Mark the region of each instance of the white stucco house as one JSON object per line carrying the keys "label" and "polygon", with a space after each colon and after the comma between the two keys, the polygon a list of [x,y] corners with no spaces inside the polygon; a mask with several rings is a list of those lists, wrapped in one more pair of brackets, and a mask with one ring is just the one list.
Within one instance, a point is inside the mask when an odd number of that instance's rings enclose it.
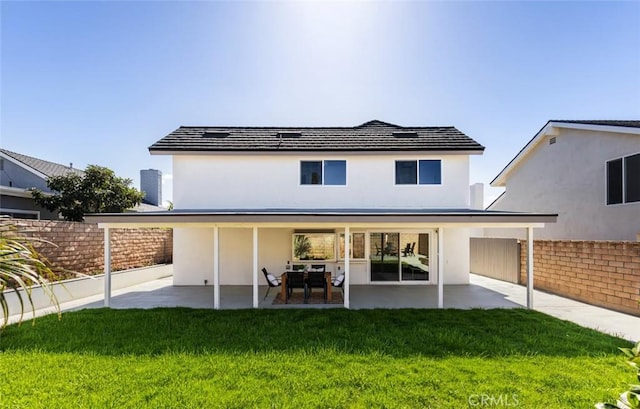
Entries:
{"label": "white stucco house", "polygon": [[[442,307],[442,285],[469,283],[469,232],[471,228],[498,226],[531,230],[554,220],[556,215],[475,210],[470,208],[469,157],[483,153],[484,147],[454,127],[404,127],[375,120],[353,127],[180,127],[148,148],[153,155],[170,155],[173,161],[174,211],[139,214],[106,214],[87,216],[87,220],[99,222],[108,240],[110,228],[167,226],[174,229],[174,264],[173,283],[177,286],[214,286],[214,308],[220,308],[220,285],[253,285],[253,306],[258,307],[258,285],[264,285],[263,267],[276,274],[284,272],[288,264],[324,264],[330,272],[345,272],[344,306],[348,308],[350,285],[438,286],[438,305]],[[110,253],[106,245],[106,260]]]}
{"label": "white stucco house", "polygon": [[[526,211],[559,213],[558,220],[536,234],[537,239],[575,240],[640,240],[640,121],[593,120],[582,121],[550,120],[542,128],[493,180],[490,185],[507,189],[487,209],[499,211]],[[486,229],[485,235],[491,237],[522,237],[519,231],[500,229]]]}

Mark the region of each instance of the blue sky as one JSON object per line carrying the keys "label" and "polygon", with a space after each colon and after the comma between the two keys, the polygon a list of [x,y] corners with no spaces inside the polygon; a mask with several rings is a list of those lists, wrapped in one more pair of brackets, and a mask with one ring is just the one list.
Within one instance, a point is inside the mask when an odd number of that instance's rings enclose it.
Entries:
{"label": "blue sky", "polygon": [[[146,147],[181,125],[233,125],[352,126],[374,119],[405,125],[440,126],[453,125],[487,147],[484,156],[472,158],[471,181],[488,183],[548,119],[640,119],[640,2],[358,2],[354,3],[272,2],[81,2],[77,1],[23,2],[1,1],[0,144],[3,148],[61,163],[73,162],[76,167],[96,164],[113,168],[118,175],[132,178],[138,187],[139,169],[156,168],[170,176],[171,165],[169,157],[149,155]],[[169,179],[163,196],[171,198]],[[487,201],[500,192],[490,190]]]}

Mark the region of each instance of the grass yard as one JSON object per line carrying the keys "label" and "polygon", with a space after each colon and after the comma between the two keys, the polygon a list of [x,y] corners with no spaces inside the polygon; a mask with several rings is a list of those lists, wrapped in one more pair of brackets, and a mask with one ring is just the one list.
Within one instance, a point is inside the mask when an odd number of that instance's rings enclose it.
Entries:
{"label": "grass yard", "polygon": [[528,310],[253,310],[223,311],[183,309],[119,310],[100,309],[65,313],[61,322],[54,316],[37,319],[36,325],[8,326],[0,338],[0,407],[15,408],[242,408],[263,407],[286,408],[314,407],[329,408],[458,408],[469,407],[592,408],[595,402],[615,398],[634,378],[617,347],[630,343]]}

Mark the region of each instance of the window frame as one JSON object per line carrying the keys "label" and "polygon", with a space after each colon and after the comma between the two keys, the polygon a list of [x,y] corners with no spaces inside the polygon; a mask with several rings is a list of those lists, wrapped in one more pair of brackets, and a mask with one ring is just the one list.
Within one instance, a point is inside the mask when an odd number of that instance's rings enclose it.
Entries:
{"label": "window frame", "polygon": [[[394,162],[394,186],[439,186],[443,185],[442,176],[442,159],[396,159]],[[440,171],[439,178],[439,183],[421,183],[420,178],[420,170],[421,168],[420,163],[422,162],[438,162]],[[400,162],[416,162],[416,183],[397,183],[398,179],[397,178],[397,164]]]}
{"label": "window frame", "polygon": [[[344,187],[348,185],[348,167],[346,159],[322,159],[318,160],[310,159],[301,159],[299,162],[299,186],[314,186],[337,187]],[[344,162],[344,184],[326,184],[326,169],[325,171],[326,162]],[[311,162],[315,163],[319,162],[321,165],[321,178],[320,183],[316,184],[309,184],[303,183],[302,172],[302,167],[303,163],[309,163]]]}
{"label": "window frame", "polygon": [[[367,232],[363,230],[364,231],[354,231],[349,233],[350,239],[350,256],[349,260],[358,262],[363,261],[367,261],[366,246],[367,248]],[[353,234],[361,234],[363,237],[363,243],[364,247],[363,252],[363,258],[353,258]],[[337,234],[337,240],[336,249],[337,253],[336,257],[338,262],[344,262],[346,258],[341,256],[342,245],[345,234],[341,232]]]}
{"label": "window frame", "polygon": [[[604,186],[604,198],[605,206],[617,206],[624,205],[639,204],[640,200],[630,201],[627,200],[627,184],[629,180],[626,169],[627,160],[632,157],[639,156],[640,152],[638,152],[612,158],[605,161],[604,168],[604,177],[605,181]],[[617,161],[621,161],[621,202],[609,203],[609,164]],[[636,178],[640,179],[640,175]]]}

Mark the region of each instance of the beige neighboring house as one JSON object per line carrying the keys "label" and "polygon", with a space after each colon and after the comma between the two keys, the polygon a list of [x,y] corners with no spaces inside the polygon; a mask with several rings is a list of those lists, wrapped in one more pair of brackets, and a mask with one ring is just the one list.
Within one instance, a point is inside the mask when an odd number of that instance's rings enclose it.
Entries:
{"label": "beige neighboring house", "polygon": [[[557,223],[548,225],[543,229],[536,231],[535,239],[562,240],[617,240],[634,241],[640,239],[640,120],[550,120],[542,128],[491,182],[491,186],[506,188],[505,192],[489,206],[487,210],[559,213]],[[485,229],[485,237],[514,237],[516,230],[496,229]]]}

